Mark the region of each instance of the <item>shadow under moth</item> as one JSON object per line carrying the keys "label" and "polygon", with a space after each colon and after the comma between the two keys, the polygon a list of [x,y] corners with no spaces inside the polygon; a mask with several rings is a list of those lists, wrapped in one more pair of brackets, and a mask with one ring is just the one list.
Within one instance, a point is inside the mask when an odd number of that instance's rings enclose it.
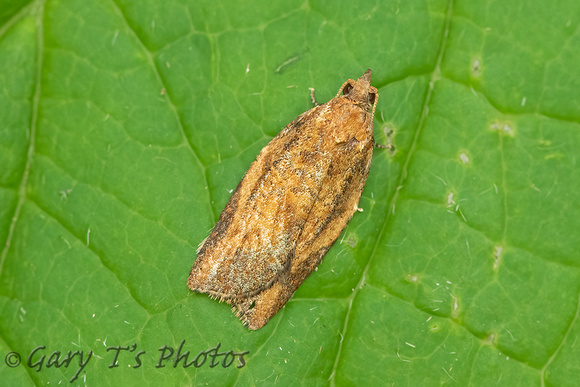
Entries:
{"label": "shadow under moth", "polygon": [[287,126],[263,148],[235,190],[210,235],[201,243],[187,282],[189,289],[229,303],[247,328],[254,330],[263,327],[287,302],[302,283],[315,269],[339,236],[356,210],[369,172],[374,147],[373,119],[378,97],[377,89],[371,86],[371,72],[370,68],[357,80],[348,79],[340,88],[336,97],[303,113]]}

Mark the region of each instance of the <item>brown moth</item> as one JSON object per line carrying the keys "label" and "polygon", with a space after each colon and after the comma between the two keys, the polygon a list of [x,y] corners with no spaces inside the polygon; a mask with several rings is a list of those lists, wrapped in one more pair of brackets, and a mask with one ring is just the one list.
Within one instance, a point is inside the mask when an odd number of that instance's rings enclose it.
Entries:
{"label": "brown moth", "polygon": [[313,271],[336,240],[358,207],[359,200],[368,176],[374,146],[373,119],[378,97],[377,89],[371,86],[371,72],[370,68],[357,80],[348,79],[340,88],[336,97],[303,113],[286,127],[263,148],[232,195],[211,234],[201,243],[187,282],[189,288],[228,303],[247,327],[253,330],[263,327],[287,302],[302,283]]}

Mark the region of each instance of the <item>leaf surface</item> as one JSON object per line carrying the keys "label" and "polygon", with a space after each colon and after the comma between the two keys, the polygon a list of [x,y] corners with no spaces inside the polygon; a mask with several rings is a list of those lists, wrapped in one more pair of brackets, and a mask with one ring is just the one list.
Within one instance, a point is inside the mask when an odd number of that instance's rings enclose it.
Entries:
{"label": "leaf surface", "polygon": [[[424,1],[359,3],[346,1],[270,2],[73,0],[11,1],[0,4],[0,355],[5,359],[0,376],[11,385],[40,385],[73,382],[94,385],[191,384],[368,385],[574,385],[580,377],[580,222],[578,156],[580,145],[580,4],[570,0],[555,2]],[[375,121],[376,142],[395,145],[395,153],[376,148],[369,179],[357,213],[320,266],[282,310],[262,329],[249,333],[231,313],[228,306],[190,292],[185,285],[198,246],[216,222],[231,193],[261,148],[295,117],[311,107],[308,88],[314,86],[319,102],[331,99],[345,79],[358,77],[368,68],[373,68],[373,83],[380,95]],[[55,352],[93,351],[85,368],[79,371],[78,353],[68,367],[51,364]],[[12,351],[20,354],[21,364],[11,369]],[[244,352],[245,367],[234,354]]]}

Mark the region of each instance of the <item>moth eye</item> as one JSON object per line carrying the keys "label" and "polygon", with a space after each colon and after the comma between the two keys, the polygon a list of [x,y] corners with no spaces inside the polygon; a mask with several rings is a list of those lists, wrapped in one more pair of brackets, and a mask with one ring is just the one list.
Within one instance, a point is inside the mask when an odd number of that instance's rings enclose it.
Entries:
{"label": "moth eye", "polygon": [[369,104],[374,105],[376,100],[377,94],[372,92],[368,94],[368,100]]}
{"label": "moth eye", "polygon": [[346,84],[343,89],[343,95],[348,95],[353,90],[353,86],[350,82]]}

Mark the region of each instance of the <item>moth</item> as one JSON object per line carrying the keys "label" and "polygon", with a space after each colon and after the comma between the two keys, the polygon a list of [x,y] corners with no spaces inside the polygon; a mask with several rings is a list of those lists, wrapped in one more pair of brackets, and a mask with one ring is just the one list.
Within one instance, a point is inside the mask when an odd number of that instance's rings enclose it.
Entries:
{"label": "moth", "polygon": [[368,175],[373,153],[373,120],[379,92],[371,84],[371,72],[369,68],[358,80],[349,79],[340,88],[336,97],[301,114],[263,148],[235,190],[211,233],[200,245],[187,282],[189,289],[229,303],[247,328],[253,330],[261,328],[281,309],[307,277],[312,273],[339,236],[355,212]]}

